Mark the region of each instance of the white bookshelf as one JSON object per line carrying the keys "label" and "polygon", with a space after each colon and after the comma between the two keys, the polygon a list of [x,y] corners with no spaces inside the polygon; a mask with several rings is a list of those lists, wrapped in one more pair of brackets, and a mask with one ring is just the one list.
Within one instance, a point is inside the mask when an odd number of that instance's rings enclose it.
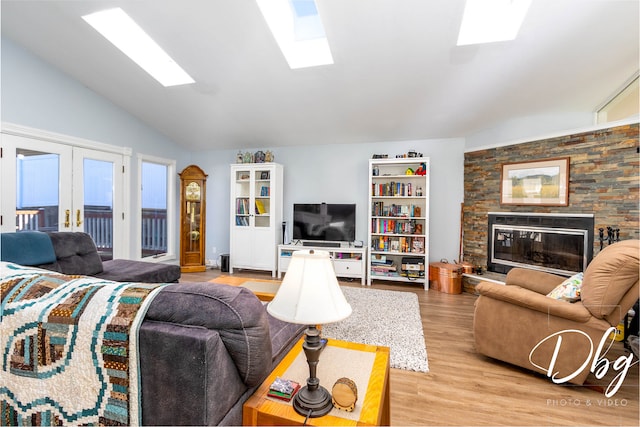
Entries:
{"label": "white bookshelf", "polygon": [[230,257],[230,274],[235,268],[244,269],[266,270],[272,272],[272,276],[276,277],[277,267],[277,246],[282,240],[281,228],[283,212],[283,166],[275,163],[253,163],[249,164],[231,164],[231,174]]}
{"label": "white bookshelf", "polygon": [[[379,280],[418,283],[428,290],[429,230],[429,185],[430,163],[428,157],[392,159],[373,159],[369,161],[368,251],[367,264],[367,284],[370,285],[372,280]],[[409,269],[403,269],[403,261],[409,258],[413,261],[409,265]],[[422,168],[426,171],[424,175],[415,174]]]}

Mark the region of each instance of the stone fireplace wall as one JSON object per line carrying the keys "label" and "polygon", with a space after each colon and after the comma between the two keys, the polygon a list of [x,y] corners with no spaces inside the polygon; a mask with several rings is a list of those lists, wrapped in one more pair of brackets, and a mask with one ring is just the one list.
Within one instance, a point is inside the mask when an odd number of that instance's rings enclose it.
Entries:
{"label": "stone fireplace wall", "polygon": [[[568,135],[507,146],[465,153],[463,247],[464,261],[487,268],[488,212],[577,213],[595,214],[594,257],[600,251],[598,227],[605,228],[609,226],[620,229],[620,240],[640,239],[639,206],[640,201],[639,140],[639,127],[637,123],[589,132]],[[565,207],[500,206],[500,191],[501,167],[503,163],[522,162],[565,156],[570,156],[569,185],[569,205]]]}

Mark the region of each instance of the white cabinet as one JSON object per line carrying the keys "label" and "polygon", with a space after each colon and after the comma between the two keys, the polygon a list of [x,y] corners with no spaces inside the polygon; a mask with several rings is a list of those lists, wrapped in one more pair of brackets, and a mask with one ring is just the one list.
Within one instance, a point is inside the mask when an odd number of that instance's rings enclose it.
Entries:
{"label": "white cabinet", "polygon": [[283,170],[282,165],[274,163],[253,163],[249,164],[231,164],[231,188],[230,259],[229,270],[232,274],[234,268],[263,270],[271,271],[274,278],[277,270],[277,246],[282,240],[283,199],[282,194]]}
{"label": "white cabinet", "polygon": [[429,184],[430,158],[419,157],[395,159],[373,159],[369,161],[369,223],[368,236],[369,254],[367,263],[368,277],[367,284],[371,285],[371,279],[420,283],[428,290]]}
{"label": "white cabinet", "polygon": [[281,278],[283,273],[287,271],[293,252],[300,250],[321,250],[328,251],[333,263],[335,273],[337,277],[360,279],[362,285],[365,285],[366,269],[366,248],[344,247],[336,248],[320,247],[316,247],[304,245],[278,245],[278,278]]}

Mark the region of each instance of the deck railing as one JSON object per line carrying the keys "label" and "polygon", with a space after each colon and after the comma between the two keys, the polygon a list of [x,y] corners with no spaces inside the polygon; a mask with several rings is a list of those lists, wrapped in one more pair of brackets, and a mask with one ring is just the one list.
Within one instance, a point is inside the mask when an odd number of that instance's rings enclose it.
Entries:
{"label": "deck railing", "polygon": [[91,208],[85,207],[84,216],[84,231],[92,237],[99,251],[111,252],[113,244],[113,213],[111,209],[97,208]]}
{"label": "deck railing", "polygon": [[39,224],[41,210],[37,209],[31,210],[21,210],[17,211],[16,218],[16,229],[19,231],[35,231],[40,230],[40,222]]}
{"label": "deck railing", "polygon": [[167,239],[168,235],[167,226],[167,214],[166,210],[147,209],[142,209],[142,222],[141,227],[142,231],[141,236],[141,244],[143,256],[165,253],[168,251],[168,244]]}
{"label": "deck railing", "polygon": [[[144,256],[163,253],[167,253],[167,217],[166,210],[148,209],[143,209],[142,213],[141,236],[142,251]],[[113,233],[113,211],[107,207],[85,207],[84,218],[84,229],[93,239],[98,249],[102,252],[108,252],[112,251]],[[32,209],[21,209],[16,211],[16,231],[50,231],[57,230],[57,208],[56,215],[47,215],[45,211],[49,208],[36,208]]]}

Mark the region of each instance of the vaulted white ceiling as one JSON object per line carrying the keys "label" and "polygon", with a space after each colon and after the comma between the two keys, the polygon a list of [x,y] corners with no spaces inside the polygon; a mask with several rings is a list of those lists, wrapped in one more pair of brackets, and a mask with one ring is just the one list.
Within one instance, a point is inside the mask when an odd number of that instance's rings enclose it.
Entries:
{"label": "vaulted white ceiling", "polygon": [[[463,137],[512,119],[538,115],[592,112],[639,69],[639,0],[534,0],[516,41],[459,47],[455,46],[465,0],[316,0],[336,64],[291,71],[277,46],[254,0],[205,0],[65,1],[1,0],[2,35],[8,37],[187,148],[196,150],[241,147],[370,142],[455,137]],[[82,21],[81,15],[116,6],[123,8],[196,80],[196,84],[164,88]]]}

